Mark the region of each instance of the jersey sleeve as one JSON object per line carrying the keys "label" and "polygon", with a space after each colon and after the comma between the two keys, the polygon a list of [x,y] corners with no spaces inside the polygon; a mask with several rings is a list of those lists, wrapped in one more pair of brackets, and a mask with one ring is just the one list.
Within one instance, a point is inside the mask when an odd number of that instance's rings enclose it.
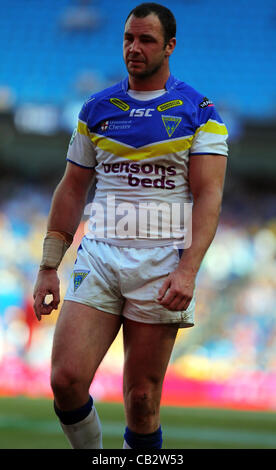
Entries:
{"label": "jersey sleeve", "polygon": [[198,106],[198,111],[196,121],[196,129],[190,151],[190,155],[213,154],[228,155],[228,147],[227,143],[228,133],[226,127],[211,101],[206,98],[204,98],[202,102]]}
{"label": "jersey sleeve", "polygon": [[66,160],[73,163],[85,168],[93,169],[97,165],[96,158],[96,153],[94,145],[91,139],[89,129],[87,123],[87,103],[85,103],[82,108],[79,114],[77,126],[73,132],[69,145]]}

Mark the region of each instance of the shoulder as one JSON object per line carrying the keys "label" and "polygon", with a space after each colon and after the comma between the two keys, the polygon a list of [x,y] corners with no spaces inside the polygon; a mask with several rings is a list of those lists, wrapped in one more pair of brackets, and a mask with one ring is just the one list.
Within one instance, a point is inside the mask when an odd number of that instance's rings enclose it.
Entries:
{"label": "shoulder", "polygon": [[175,89],[181,96],[185,97],[186,100],[189,100],[192,105],[197,109],[203,109],[203,108],[208,106],[208,104],[213,105],[213,102],[202,93],[197,90],[190,85],[183,81],[176,79],[175,85]]}
{"label": "shoulder", "polygon": [[111,97],[115,94],[122,91],[122,82],[119,82],[96,93],[90,96],[88,100],[85,102],[88,104],[94,101],[97,103],[98,102],[104,99]]}
{"label": "shoulder", "polygon": [[106,88],[94,94],[90,95],[88,99],[85,101],[83,105],[80,113],[79,116],[80,119],[86,120],[89,115],[91,112],[95,112],[96,107],[97,108],[98,104],[113,97],[114,95],[118,96],[118,93],[122,91],[122,82],[119,82],[112,86]]}
{"label": "shoulder", "polygon": [[179,81],[176,85],[176,89],[180,95],[184,98],[189,101],[193,109],[195,118],[195,126],[198,127],[206,123],[210,120],[216,121],[220,124],[223,124],[223,120],[218,112],[212,99],[184,82]]}

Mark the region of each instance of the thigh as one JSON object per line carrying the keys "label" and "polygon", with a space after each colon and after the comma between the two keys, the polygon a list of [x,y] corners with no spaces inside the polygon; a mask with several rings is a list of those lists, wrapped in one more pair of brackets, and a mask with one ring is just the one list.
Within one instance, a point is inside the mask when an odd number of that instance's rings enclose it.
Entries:
{"label": "thigh", "polygon": [[67,291],[65,295],[65,300],[69,300],[84,304],[95,309],[104,311],[110,313],[120,315],[124,304],[124,299],[120,292],[119,285],[118,273],[120,265],[120,261],[117,248],[105,243],[84,237],[79,247],[77,257]]}
{"label": "thigh", "polygon": [[86,305],[80,303],[69,301],[64,301],[56,326],[53,343],[52,356],[52,369],[67,371],[71,374],[75,374],[83,380],[88,382],[91,381],[100,363],[116,336],[120,328],[121,320],[120,316],[100,311]]}
{"label": "thigh", "polygon": [[179,263],[180,255],[179,251],[172,246],[167,246],[163,247],[157,247],[150,249],[140,249],[132,248],[124,251],[124,257],[122,258],[125,264],[121,274],[121,280],[122,292],[126,300],[122,312],[123,316],[131,320],[144,323],[169,325],[170,323],[176,324],[180,327],[190,327],[194,325],[195,295],[186,310],[180,311],[172,311],[167,309],[158,302],[159,291],[168,275],[176,269]]}
{"label": "thigh", "polygon": [[168,365],[178,329],[178,324],[147,324],[138,322],[124,318],[123,328],[124,348],[125,361],[124,362],[124,384],[125,390],[129,390],[135,387],[152,386],[161,393],[163,381]]}

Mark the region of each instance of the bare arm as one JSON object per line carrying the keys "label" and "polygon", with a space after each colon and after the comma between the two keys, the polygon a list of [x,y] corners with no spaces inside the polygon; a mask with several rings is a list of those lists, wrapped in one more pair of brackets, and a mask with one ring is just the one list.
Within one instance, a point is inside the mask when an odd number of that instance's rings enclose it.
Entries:
{"label": "bare arm", "polygon": [[215,155],[213,156],[207,155],[201,156],[192,156],[190,160],[190,187],[194,201],[192,219],[192,244],[190,248],[184,251],[179,264],[179,268],[189,271],[195,274],[197,273],[204,256],[214,237],[217,228],[221,206],[227,158],[223,156]]}
{"label": "bare arm", "polygon": [[226,168],[227,158],[221,155],[196,155],[190,157],[189,178],[191,191],[194,199],[192,218],[192,242],[191,247],[183,251],[182,257],[176,270],[168,276],[159,292],[159,302],[167,308],[174,310],[186,310],[192,298],[194,289],[196,276],[204,256],[214,237],[217,228],[221,206]]}
{"label": "bare arm", "polygon": [[58,230],[73,234],[74,235],[77,229],[81,219],[86,201],[89,188],[90,188],[94,172],[91,170],[85,169],[69,162],[68,161],[64,176],[58,185],[54,193],[48,219],[47,230]]}
{"label": "bare arm", "polygon": [[[81,219],[86,201],[89,188],[91,187],[92,178],[94,174],[93,170],[85,169],[69,162],[68,163],[64,175],[57,187],[53,196],[47,224],[47,230],[52,230],[66,233],[74,235],[77,229]],[[57,309],[60,300],[59,293],[59,280],[55,269],[46,269],[48,270],[39,271],[34,289],[34,310],[39,321],[42,315],[47,315],[51,313],[53,309]],[[46,294],[53,294],[53,301],[47,305],[43,304]]]}

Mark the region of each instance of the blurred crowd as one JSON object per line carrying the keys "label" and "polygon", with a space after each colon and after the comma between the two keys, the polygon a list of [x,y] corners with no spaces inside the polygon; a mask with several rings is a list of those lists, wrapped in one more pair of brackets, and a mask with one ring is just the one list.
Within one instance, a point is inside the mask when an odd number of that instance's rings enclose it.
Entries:
{"label": "blurred crowd", "polygon": [[213,243],[209,249],[203,262],[198,278],[198,300],[196,314],[197,325],[186,340],[178,342],[174,357],[178,369],[198,378],[224,380],[242,372],[263,371],[269,373],[276,373],[276,319],[275,315],[276,305],[276,234],[275,195],[239,194],[223,207],[219,227]]}
{"label": "blurred crowd", "polygon": [[[263,180],[273,172],[272,158],[274,146],[273,130],[261,136],[260,154],[246,126],[247,119],[270,126],[275,120],[275,49],[270,47],[275,41],[274,0],[265,0],[261,6],[257,0],[251,1],[249,10],[244,1],[238,7],[233,3],[215,2],[175,2],[172,9],[179,23],[176,54],[172,67],[173,74],[215,99],[217,108],[227,126],[234,149],[232,153],[233,186],[224,199],[220,223],[215,239],[205,257],[198,275],[196,319],[195,327],[179,331],[168,371],[175,380],[173,387],[178,388],[177,378],[182,378],[188,391],[188,383],[226,385],[223,398],[235,395],[254,404],[262,394],[263,402],[276,409],[276,316],[276,195],[258,191],[257,183],[253,190],[241,188],[235,180],[234,167],[241,168],[237,173]],[[1,52],[0,89],[0,113],[9,121],[4,130],[0,147],[2,169],[24,179],[24,168],[31,168],[26,174],[49,174],[47,150],[34,137],[49,136],[49,146],[54,145],[54,139],[60,133],[73,131],[80,108],[89,95],[122,79],[125,75],[125,67],[120,55],[124,19],[137,2],[118,1],[115,9],[112,0],[97,2],[90,0],[49,0],[36,9],[34,1],[13,0],[13,8],[8,9],[0,4],[0,42]],[[38,322],[34,314],[32,293],[39,265],[52,194],[47,188],[16,182],[12,175],[10,181],[2,176],[0,189],[0,393],[20,393],[50,395],[49,376],[52,340],[59,309]],[[123,356],[121,331],[104,359],[94,386],[94,396],[102,397],[107,389],[120,391]],[[83,220],[59,269],[61,300],[65,293],[85,224]],[[204,392],[213,396],[214,404],[219,396],[218,388],[211,388]],[[196,22],[187,21],[181,22],[180,18],[197,18]],[[198,64],[204,63],[204,74],[199,73]],[[196,395],[196,389],[191,387],[191,396]],[[269,77],[264,88],[263,76]],[[263,163],[262,176],[257,172]],[[253,152],[252,159],[244,158]],[[37,147],[41,155],[37,159]]]}
{"label": "blurred crowd", "polygon": [[[203,262],[198,278],[196,325],[193,329],[180,329],[169,368],[180,376],[201,381],[213,380],[221,383],[243,374],[262,373],[276,375],[276,318],[275,314],[276,298],[276,235],[275,196],[258,196],[244,194],[239,198],[233,198],[231,202],[225,201],[216,237]],[[18,375],[22,368],[27,367],[28,373],[45,374],[38,382],[47,389],[52,337],[59,310],[37,322],[32,307],[32,292],[41,256],[42,245],[52,195],[46,191],[32,186],[18,186],[13,197],[3,198],[0,207],[0,389],[5,390],[8,366],[10,375],[15,370],[11,382],[16,387],[20,381]],[[66,254],[59,270],[62,297],[65,292],[84,228],[82,221],[75,237],[73,245]],[[102,369],[121,370],[123,353],[120,333],[103,362]]]}

